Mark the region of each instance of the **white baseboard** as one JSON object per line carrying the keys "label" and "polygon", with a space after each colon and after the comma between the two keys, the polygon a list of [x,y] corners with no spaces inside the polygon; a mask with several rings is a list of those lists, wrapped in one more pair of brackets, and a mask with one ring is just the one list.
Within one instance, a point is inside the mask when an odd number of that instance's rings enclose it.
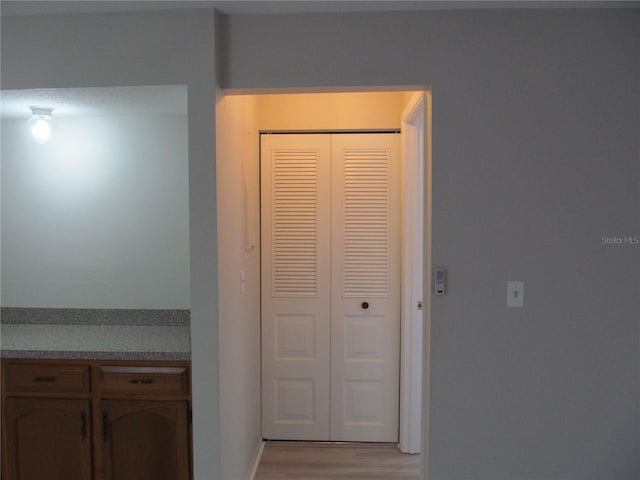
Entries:
{"label": "white baseboard", "polygon": [[265,442],[261,441],[256,451],[252,468],[249,475],[247,480],[254,480],[256,474],[260,463],[261,459],[265,446]]}

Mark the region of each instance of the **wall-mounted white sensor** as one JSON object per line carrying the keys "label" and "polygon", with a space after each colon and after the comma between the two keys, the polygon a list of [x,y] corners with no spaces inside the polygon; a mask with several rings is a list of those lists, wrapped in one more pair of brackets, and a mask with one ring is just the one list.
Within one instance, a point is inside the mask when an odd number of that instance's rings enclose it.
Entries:
{"label": "wall-mounted white sensor", "polygon": [[444,295],[446,292],[446,271],[444,268],[436,267],[434,270],[434,291],[435,295]]}

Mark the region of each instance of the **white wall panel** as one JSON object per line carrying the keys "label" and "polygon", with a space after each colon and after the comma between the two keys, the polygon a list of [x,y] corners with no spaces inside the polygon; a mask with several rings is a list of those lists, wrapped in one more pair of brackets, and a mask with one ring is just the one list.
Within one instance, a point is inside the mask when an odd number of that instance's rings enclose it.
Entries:
{"label": "white wall panel", "polygon": [[46,145],[36,144],[28,134],[25,120],[3,120],[1,132],[2,166],[2,305],[8,307],[154,309],[188,309],[190,305],[189,248],[189,214],[187,120],[184,115],[127,115],[60,117],[55,119],[55,137]]}

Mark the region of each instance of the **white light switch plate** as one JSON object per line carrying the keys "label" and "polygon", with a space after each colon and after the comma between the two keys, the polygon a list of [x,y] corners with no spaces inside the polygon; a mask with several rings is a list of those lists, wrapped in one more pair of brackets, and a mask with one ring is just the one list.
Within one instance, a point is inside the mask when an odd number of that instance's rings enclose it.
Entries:
{"label": "white light switch plate", "polygon": [[524,307],[524,281],[507,281],[507,307]]}

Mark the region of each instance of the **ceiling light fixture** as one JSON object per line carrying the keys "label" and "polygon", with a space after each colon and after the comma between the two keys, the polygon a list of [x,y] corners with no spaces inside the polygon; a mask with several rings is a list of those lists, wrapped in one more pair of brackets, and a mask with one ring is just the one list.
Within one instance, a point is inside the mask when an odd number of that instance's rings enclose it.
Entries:
{"label": "ceiling light fixture", "polygon": [[29,106],[32,116],[28,122],[28,127],[31,134],[36,142],[41,144],[45,144],[51,139],[53,131],[52,118],[52,112],[55,108],[40,106]]}

